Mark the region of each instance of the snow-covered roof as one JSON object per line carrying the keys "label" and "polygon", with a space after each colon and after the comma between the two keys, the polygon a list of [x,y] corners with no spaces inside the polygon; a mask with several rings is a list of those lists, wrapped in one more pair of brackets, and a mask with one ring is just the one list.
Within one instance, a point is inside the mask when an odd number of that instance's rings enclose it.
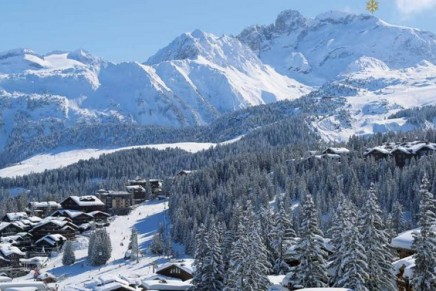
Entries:
{"label": "snow-covered roof", "polygon": [[146,191],[145,190],[142,186],[138,185],[129,185],[125,187],[129,190],[138,189],[142,190]]}
{"label": "snow-covered roof", "polygon": [[58,202],[52,201],[47,201],[45,202],[30,202],[29,205],[30,207],[39,208],[60,208],[61,206]]}
{"label": "snow-covered roof", "polygon": [[34,291],[47,290],[47,286],[42,282],[21,281],[12,281],[14,282],[10,282],[0,283],[0,290],[17,291]]}
{"label": "snow-covered roof", "polygon": [[28,214],[24,212],[16,212],[14,213],[7,213],[6,216],[7,217],[9,221],[16,221],[21,220],[25,218],[28,218]]}
{"label": "snow-covered roof", "polygon": [[41,280],[45,280],[49,278],[53,279],[57,279],[55,278],[57,277],[52,274],[47,272],[40,274],[37,278]]}
{"label": "snow-covered roof", "polygon": [[18,227],[22,229],[23,229],[23,225],[19,223],[15,222],[12,223],[8,222],[0,222],[0,231],[11,225],[17,226]]}
{"label": "snow-covered roof", "polygon": [[101,214],[105,216],[110,217],[110,214],[107,213],[102,211],[94,211],[87,214],[91,215],[93,217],[96,215]]}
{"label": "snow-covered roof", "polygon": [[335,154],[347,154],[351,151],[349,149],[345,148],[340,148],[330,147],[323,151],[323,153],[327,153],[329,152]]}
{"label": "snow-covered roof", "polygon": [[12,280],[12,279],[6,276],[0,276],[0,283],[11,282]]}
{"label": "snow-covered roof", "polygon": [[21,258],[23,259],[19,259],[20,262],[24,264],[34,264],[42,266],[48,262],[48,257],[33,257],[28,259]]}
{"label": "snow-covered roof", "polygon": [[172,266],[176,266],[188,273],[191,274],[192,274],[196,271],[195,270],[193,266],[194,260],[192,259],[182,259],[184,260],[171,261],[167,263],[165,263],[161,265],[157,268],[156,273],[165,269]]}
{"label": "snow-covered roof", "polygon": [[407,154],[415,155],[416,154],[421,150],[426,149],[434,151],[436,151],[436,143],[432,143],[419,141],[412,141],[414,142],[392,143],[387,143],[381,146],[374,147],[372,148],[368,148],[365,154],[366,155],[367,155],[375,151],[377,151],[387,155],[400,151],[401,152]]}
{"label": "snow-covered roof", "polygon": [[59,234],[51,234],[43,237],[35,242],[37,244],[42,243],[40,242],[44,241],[48,243],[53,246],[55,246],[58,242],[62,241],[66,241],[66,238],[63,236]]}
{"label": "snow-covered roof", "polygon": [[268,291],[287,291],[288,289],[282,286],[282,283],[285,277],[285,275],[269,275],[271,276],[267,276],[268,280],[270,281],[272,285],[268,288]]}
{"label": "snow-covered roof", "polygon": [[299,291],[353,291],[352,289],[342,288],[336,288],[327,287],[323,288],[307,288],[299,289]]}
{"label": "snow-covered roof", "polygon": [[[121,196],[123,195],[128,196],[132,195],[132,194],[126,191],[109,191],[105,193],[102,195],[109,196]],[[142,188],[143,190],[143,187],[135,185],[136,186],[126,186],[128,190],[129,189],[137,189]]]}
{"label": "snow-covered roof", "polygon": [[72,196],[68,197],[71,198],[77,205],[82,206],[104,206],[105,204],[98,198],[94,195],[90,195],[86,196]]}
{"label": "snow-covered roof", "polygon": [[7,258],[13,254],[15,254],[21,256],[25,256],[25,253],[23,252],[18,248],[14,246],[6,245],[0,245],[0,252],[3,256]]}
{"label": "snow-covered roof", "polygon": [[391,243],[391,247],[399,249],[412,250],[412,246],[414,241],[413,234],[414,233],[419,233],[421,229],[417,228],[415,229],[409,230],[401,233],[396,237],[392,239]]}
{"label": "snow-covered roof", "polygon": [[142,281],[142,287],[143,287],[147,290],[188,290],[192,287],[191,280],[186,281],[170,280],[146,280]]}
{"label": "snow-covered roof", "polygon": [[59,226],[59,227],[63,227],[69,223],[69,221],[64,217],[47,217],[34,226],[34,228],[36,228],[44,225],[49,223],[53,223]]}
{"label": "snow-covered roof", "polygon": [[70,218],[75,218],[81,215],[85,215],[91,217],[91,215],[87,213],[81,212],[83,211],[73,210],[68,210],[60,209],[62,210],[58,210],[53,213],[52,216],[54,216],[58,214],[63,216],[66,215]]}

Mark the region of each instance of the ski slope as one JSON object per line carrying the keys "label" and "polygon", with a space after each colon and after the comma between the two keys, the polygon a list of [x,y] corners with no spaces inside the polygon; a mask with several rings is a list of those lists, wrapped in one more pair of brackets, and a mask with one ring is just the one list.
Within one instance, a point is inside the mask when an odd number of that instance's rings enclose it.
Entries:
{"label": "ski slope", "polygon": [[[183,142],[179,143],[157,144],[132,146],[108,149],[81,149],[41,154],[34,156],[19,163],[2,169],[0,169],[0,178],[9,178],[26,175],[33,173],[38,173],[54,169],[62,168],[75,163],[81,160],[88,160],[92,158],[98,158],[104,154],[109,154],[120,151],[125,150],[141,148],[146,149],[146,148],[151,149],[163,150],[171,148],[173,149],[177,148],[192,153],[194,153],[214,147],[218,144],[214,143]],[[239,140],[243,137],[241,136],[234,139],[220,143],[219,144],[220,145],[230,144]]]}
{"label": "ski slope", "polygon": [[[107,229],[112,242],[112,256],[106,265],[99,267],[89,266],[87,262],[87,245],[88,239],[80,236],[75,244],[75,248],[82,248],[79,250],[75,250],[76,262],[73,266],[62,266],[62,254],[50,260],[48,266],[40,271],[45,272],[49,272],[54,275],[59,279],[59,290],[69,291],[76,290],[91,290],[92,280],[102,276],[116,276],[121,275],[137,279],[146,277],[153,274],[153,262],[160,264],[167,261],[162,257],[151,255],[147,253],[148,246],[153,236],[157,231],[161,223],[165,224],[169,222],[166,213],[168,206],[168,201],[149,201],[140,205],[136,208],[127,216],[115,216],[115,218]],[[128,246],[132,227],[138,231],[138,238],[140,249],[146,254],[140,258],[139,262],[126,260],[125,261],[124,256]]]}

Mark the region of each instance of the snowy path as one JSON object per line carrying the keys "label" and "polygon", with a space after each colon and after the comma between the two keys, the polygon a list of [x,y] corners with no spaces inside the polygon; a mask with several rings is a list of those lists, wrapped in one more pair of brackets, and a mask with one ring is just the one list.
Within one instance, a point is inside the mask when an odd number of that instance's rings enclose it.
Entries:
{"label": "snowy path", "polygon": [[137,229],[140,248],[146,253],[148,245],[159,227],[160,223],[164,223],[166,218],[165,214],[168,207],[168,201],[151,201],[140,205],[127,216],[117,216],[107,229],[110,236],[113,250],[111,258],[106,266],[98,267],[87,266],[87,248],[75,251],[76,259],[76,263],[72,266],[62,267],[62,254],[49,261],[49,265],[42,271],[47,271],[62,279],[59,283],[60,290],[88,290],[83,285],[88,281],[103,275],[132,275],[142,277],[152,273],[152,263],[157,260],[161,260],[163,258],[146,254],[145,256],[141,258],[139,263],[124,260],[124,255],[127,249],[132,226]]}

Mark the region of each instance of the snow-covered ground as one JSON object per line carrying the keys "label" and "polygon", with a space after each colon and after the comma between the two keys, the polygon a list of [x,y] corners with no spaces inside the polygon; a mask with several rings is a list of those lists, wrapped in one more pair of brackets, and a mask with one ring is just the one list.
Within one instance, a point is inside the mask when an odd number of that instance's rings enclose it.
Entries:
{"label": "snow-covered ground", "polygon": [[[99,267],[93,267],[88,265],[87,260],[87,238],[80,236],[75,244],[75,249],[76,263],[72,266],[62,266],[62,254],[50,260],[47,267],[40,271],[51,273],[59,278],[59,290],[90,290],[85,286],[90,286],[90,281],[94,280],[101,276],[119,276],[117,275],[129,276],[138,278],[153,274],[153,263],[156,262],[159,264],[165,262],[164,258],[148,254],[147,250],[153,236],[157,231],[161,223],[167,223],[166,212],[168,208],[168,201],[148,201],[134,209],[128,216],[116,216],[107,230],[111,239],[112,247],[112,254],[111,258],[106,265]],[[138,231],[138,237],[140,249],[146,254],[142,257],[138,263],[123,259],[127,250],[132,227]]]}
{"label": "snow-covered ground", "polygon": [[[33,173],[39,173],[48,170],[60,168],[76,163],[81,160],[88,160],[92,158],[97,158],[104,154],[109,154],[119,151],[137,148],[146,148],[162,150],[170,148],[178,148],[193,153],[208,149],[217,145],[216,143],[181,142],[182,143],[157,144],[133,146],[118,148],[106,149],[81,149],[41,154],[34,156],[19,163],[2,169],[0,169],[0,177],[4,178],[9,177],[13,177],[25,175]],[[229,144],[239,140],[243,137],[241,136],[218,144],[222,145]]]}

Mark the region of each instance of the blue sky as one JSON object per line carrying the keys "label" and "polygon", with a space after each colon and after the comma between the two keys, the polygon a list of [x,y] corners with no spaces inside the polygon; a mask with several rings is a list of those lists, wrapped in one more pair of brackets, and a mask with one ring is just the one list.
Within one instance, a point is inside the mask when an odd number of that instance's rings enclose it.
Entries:
{"label": "blue sky", "polygon": [[[245,27],[252,24],[268,24],[273,22],[279,12],[288,9],[296,9],[306,16],[312,17],[329,10],[339,10],[365,14],[365,0],[188,0],[40,0],[0,0],[0,51],[21,47],[30,48],[42,54],[55,50],[64,50],[68,51],[78,48],[83,48],[96,55],[112,61],[138,60],[143,61],[183,32],[199,29],[217,34],[237,34]],[[436,33],[436,0],[380,0],[380,9],[375,15],[391,23],[415,27]]]}

